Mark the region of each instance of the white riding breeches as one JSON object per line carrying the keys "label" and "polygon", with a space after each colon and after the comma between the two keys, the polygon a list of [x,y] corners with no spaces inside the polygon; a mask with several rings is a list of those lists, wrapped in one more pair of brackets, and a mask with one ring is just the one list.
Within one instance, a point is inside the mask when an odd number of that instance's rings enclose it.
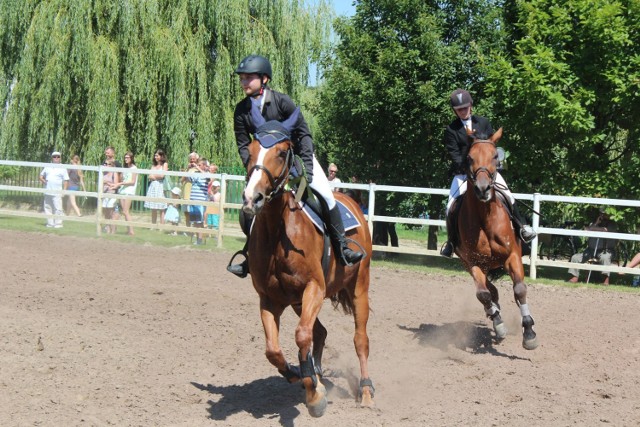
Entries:
{"label": "white riding breeches", "polygon": [[[458,174],[460,175],[455,175],[452,181],[450,190],[449,197],[446,209],[446,214],[448,215],[449,210],[454,200],[466,192],[467,188],[467,176],[462,174]],[[510,201],[512,205],[515,203],[515,199],[512,194],[508,188],[504,179],[497,171],[495,181],[501,188],[504,193],[508,196]]]}
{"label": "white riding breeches", "polygon": [[329,210],[333,209],[336,205],[335,198],[327,177],[322,167],[316,159],[314,154],[313,161],[313,179],[310,187],[318,193],[324,199],[327,204]]}

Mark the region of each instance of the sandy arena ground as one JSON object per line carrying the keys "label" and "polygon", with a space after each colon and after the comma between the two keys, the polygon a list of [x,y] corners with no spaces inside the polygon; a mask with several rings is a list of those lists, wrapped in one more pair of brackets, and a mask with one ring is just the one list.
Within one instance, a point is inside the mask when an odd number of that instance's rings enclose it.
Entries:
{"label": "sandy arena ground", "polygon": [[[0,231],[0,425],[5,426],[310,426],[552,426],[595,425],[632,426],[640,424],[640,295],[601,289],[569,289],[529,283],[529,303],[541,345],[534,352],[522,349],[518,312],[508,282],[498,281],[504,316],[511,330],[508,338],[499,344],[492,341],[492,332],[468,276],[451,277],[377,267],[372,270],[370,334],[371,343],[370,372],[376,388],[376,409],[360,409],[354,402],[359,370],[352,343],[353,321],[326,303],[320,315],[329,332],[323,365],[330,402],[325,417],[312,419],[305,408],[301,387],[287,384],[264,357],[264,338],[258,314],[257,297],[249,279],[241,280],[225,272],[229,254],[181,248],[162,248],[43,234]],[[283,316],[281,342],[290,361],[297,364],[293,335],[297,317],[290,309]]]}

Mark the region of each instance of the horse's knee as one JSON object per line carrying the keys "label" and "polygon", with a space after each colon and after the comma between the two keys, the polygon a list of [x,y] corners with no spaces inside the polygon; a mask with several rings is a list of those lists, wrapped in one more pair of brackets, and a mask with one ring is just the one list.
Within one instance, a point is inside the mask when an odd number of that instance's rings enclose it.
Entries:
{"label": "horse's knee", "polygon": [[513,288],[514,294],[515,299],[520,303],[526,303],[526,299],[527,289],[525,283],[522,281],[516,282]]}
{"label": "horse's knee", "polygon": [[284,358],[281,351],[271,350],[272,349],[268,349],[265,351],[265,355],[269,362],[273,365],[277,367],[282,363],[280,362],[284,362]]}
{"label": "horse's knee", "polygon": [[311,345],[313,334],[312,328],[304,326],[297,326],[295,333],[295,340],[298,347],[301,351],[304,349],[310,349]]}
{"label": "horse's knee", "polygon": [[477,298],[485,307],[491,304],[492,300],[491,293],[489,290],[483,289],[484,290],[479,290],[475,293]]}

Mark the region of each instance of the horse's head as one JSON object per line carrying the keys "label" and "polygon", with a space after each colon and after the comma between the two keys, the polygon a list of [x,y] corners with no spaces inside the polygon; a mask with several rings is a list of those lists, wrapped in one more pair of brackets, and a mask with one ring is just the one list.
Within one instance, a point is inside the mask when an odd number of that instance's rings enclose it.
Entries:
{"label": "horse's head", "polygon": [[247,185],[243,194],[243,211],[252,214],[257,214],[267,201],[282,191],[288,179],[289,172],[293,163],[293,145],[291,139],[291,132],[298,118],[299,109],[295,110],[288,119],[283,122],[273,121],[266,122],[256,107],[251,109],[252,118],[256,127],[254,139],[249,146],[250,157],[247,166]]}
{"label": "horse's head", "polygon": [[491,200],[493,196],[493,190],[495,182],[499,160],[496,144],[502,135],[502,128],[499,128],[491,137],[487,139],[480,135],[469,134],[472,141],[467,157],[468,167],[467,172],[469,180],[473,183],[475,193],[480,201],[487,202]]}

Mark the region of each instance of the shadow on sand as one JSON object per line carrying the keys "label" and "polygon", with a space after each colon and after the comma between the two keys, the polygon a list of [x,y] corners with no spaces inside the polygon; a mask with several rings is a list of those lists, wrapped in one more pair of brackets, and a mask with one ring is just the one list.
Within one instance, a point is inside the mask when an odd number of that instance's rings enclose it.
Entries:
{"label": "shadow on sand", "polygon": [[[484,354],[486,353],[515,360],[530,360],[527,358],[523,358],[498,351],[494,346],[500,343],[495,338],[491,329],[481,323],[461,322],[448,323],[440,325],[428,324],[422,324],[417,328],[413,328],[402,325],[398,325],[399,329],[412,332],[421,345],[432,347],[445,351],[450,345],[463,351],[469,351],[474,354]],[[513,339],[515,336],[509,335],[506,339]]]}

